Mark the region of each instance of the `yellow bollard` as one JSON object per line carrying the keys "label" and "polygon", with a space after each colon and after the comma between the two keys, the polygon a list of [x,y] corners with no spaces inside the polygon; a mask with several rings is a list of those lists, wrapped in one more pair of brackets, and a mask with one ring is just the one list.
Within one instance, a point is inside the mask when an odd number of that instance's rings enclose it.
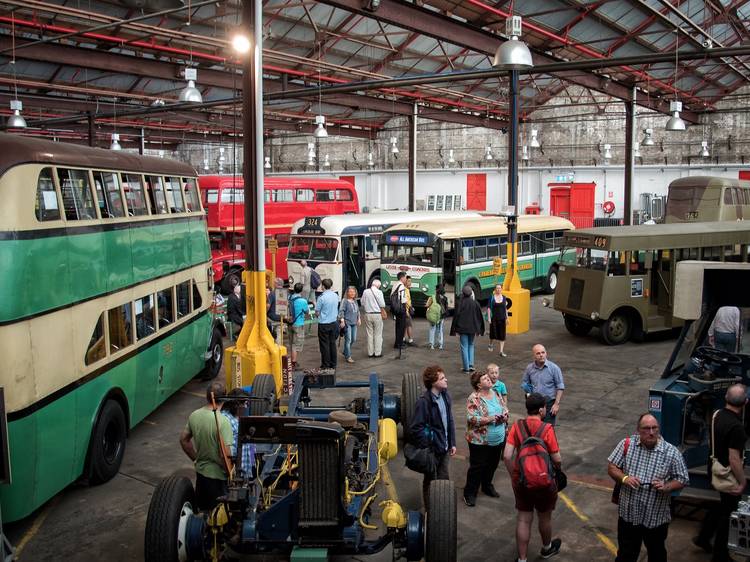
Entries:
{"label": "yellow bollard", "polygon": [[507,328],[508,333],[516,334],[528,332],[530,323],[530,291],[526,289],[522,288],[517,266],[517,251],[518,243],[512,244],[508,243],[508,256],[507,267],[503,285],[502,293],[508,300],[508,308],[509,322]]}
{"label": "yellow bollard", "polygon": [[275,380],[276,395],[281,396],[283,386],[282,369],[282,359],[287,353],[285,346],[276,344],[267,326],[266,303],[266,272],[243,271],[243,279],[246,285],[246,318],[235,346],[226,347],[224,358],[227,390],[252,385],[256,374],[271,374]]}

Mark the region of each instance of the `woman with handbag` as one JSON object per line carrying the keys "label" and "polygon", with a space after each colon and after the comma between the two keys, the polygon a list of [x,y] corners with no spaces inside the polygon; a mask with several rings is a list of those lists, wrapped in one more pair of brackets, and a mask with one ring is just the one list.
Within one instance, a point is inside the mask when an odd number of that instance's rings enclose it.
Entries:
{"label": "woman with handbag", "polygon": [[476,503],[476,498],[480,485],[484,494],[491,497],[500,497],[493,484],[494,474],[502,457],[505,443],[507,412],[500,394],[493,387],[493,381],[488,373],[479,371],[472,373],[470,380],[474,390],[467,399],[467,423],[466,438],[468,443],[470,456],[463,497],[467,506],[473,507]]}
{"label": "woman with handbag", "polygon": [[419,397],[415,405],[415,412],[409,430],[409,441],[419,449],[430,448],[435,457],[435,463],[436,469],[434,474],[425,474],[423,481],[423,498],[425,510],[429,504],[429,489],[431,480],[449,479],[449,461],[456,451],[455,428],[452,411],[452,401],[447,391],[448,383],[444,370],[438,364],[426,367],[422,376],[426,390],[423,395]]}
{"label": "woman with handbag", "polygon": [[429,296],[426,306],[426,316],[430,324],[428,340],[430,349],[437,347],[441,350],[444,348],[444,336],[443,329],[444,319],[447,315],[448,305],[447,297],[445,295],[445,289],[443,283],[436,284],[435,296]]}

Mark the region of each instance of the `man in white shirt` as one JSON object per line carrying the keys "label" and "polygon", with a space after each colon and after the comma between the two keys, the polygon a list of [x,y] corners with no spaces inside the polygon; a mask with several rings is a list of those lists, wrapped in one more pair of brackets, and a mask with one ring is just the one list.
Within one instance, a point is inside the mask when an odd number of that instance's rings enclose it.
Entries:
{"label": "man in white shirt", "polygon": [[309,302],[315,303],[313,294],[313,300],[310,299],[312,291],[311,288],[311,267],[307,264],[306,260],[301,260],[300,263],[301,269],[302,267],[299,281],[303,287],[301,294],[301,296]]}
{"label": "man in white shirt", "polygon": [[737,351],[738,336],[740,335],[740,312],[738,308],[734,306],[722,306],[718,310],[714,319],[709,329],[709,344],[717,349],[733,353]]}
{"label": "man in white shirt", "polygon": [[381,284],[380,279],[374,279],[370,288],[365,290],[362,294],[361,299],[361,304],[364,310],[364,322],[367,339],[368,357],[382,357],[383,330],[383,311],[385,311],[385,303],[382,291],[380,290]]}

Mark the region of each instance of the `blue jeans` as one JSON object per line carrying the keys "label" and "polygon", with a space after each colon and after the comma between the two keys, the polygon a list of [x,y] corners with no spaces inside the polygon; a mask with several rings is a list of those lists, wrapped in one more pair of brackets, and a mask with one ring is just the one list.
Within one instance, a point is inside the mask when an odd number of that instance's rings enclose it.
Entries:
{"label": "blue jeans", "polygon": [[346,324],[346,330],[345,334],[343,354],[347,358],[351,357],[351,346],[356,342],[357,332],[357,325]]}
{"label": "blue jeans", "polygon": [[463,367],[464,370],[468,370],[474,366],[474,346],[475,334],[460,334],[460,345]]}
{"label": "blue jeans", "polygon": [[734,332],[730,333],[715,331],[714,334],[714,348],[731,353],[735,353],[736,351],[737,338]]}
{"label": "blue jeans", "polygon": [[[437,344],[441,348],[443,347],[444,343],[443,322],[443,318],[436,324],[431,324],[429,332],[429,343],[432,348]],[[435,342],[435,337],[436,333],[437,335],[438,342]]]}

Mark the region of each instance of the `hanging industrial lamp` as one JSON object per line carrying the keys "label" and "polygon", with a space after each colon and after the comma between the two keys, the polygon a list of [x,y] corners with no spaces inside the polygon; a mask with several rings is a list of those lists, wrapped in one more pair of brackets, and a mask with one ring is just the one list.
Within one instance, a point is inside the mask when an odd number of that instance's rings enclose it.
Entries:
{"label": "hanging industrial lamp", "polygon": [[308,147],[307,158],[308,158],[307,165],[311,166],[315,164],[315,159],[316,155],[315,150],[315,144],[313,143],[308,143],[307,146]]}
{"label": "hanging industrial lamp", "polygon": [[492,161],[494,158],[492,153],[492,149],[491,145],[487,145],[485,149],[485,160],[488,161]]}
{"label": "hanging industrial lamp", "polygon": [[26,128],[27,124],[24,118],[21,114],[22,106],[22,101],[15,99],[10,101],[10,108],[14,113],[8,118],[7,123],[7,128],[12,129],[17,129]]}
{"label": "hanging industrial lamp", "polygon": [[670,101],[670,111],[672,114],[665,127],[667,131],[682,131],[686,130],[686,124],[679,115],[682,110],[682,102],[678,101]]}
{"label": "hanging industrial lamp", "polygon": [[609,144],[604,144],[603,147],[603,159],[607,162],[612,159],[611,145]]}
{"label": "hanging industrial lamp", "polygon": [[374,157],[372,152],[370,151],[367,156],[367,166],[370,167],[374,167],[375,163],[374,162]]}
{"label": "hanging industrial lamp", "polygon": [[701,151],[701,157],[705,158],[710,157],[710,153],[708,147],[708,141],[703,140],[701,143],[702,150]]}
{"label": "hanging industrial lamp", "polygon": [[324,158],[323,167],[327,167],[327,168],[331,166],[329,154],[325,154]]}
{"label": "hanging industrial lamp", "polygon": [[118,151],[123,149],[119,142],[121,136],[117,133],[112,133],[111,137],[111,141],[110,148],[112,150]]}
{"label": "hanging industrial lamp", "polygon": [[533,67],[533,61],[531,53],[527,45],[519,39],[522,33],[522,18],[519,16],[512,16],[506,19],[506,35],[510,38],[497,48],[493,61],[493,67],[504,70],[523,70]]}
{"label": "hanging industrial lamp", "polygon": [[180,102],[203,103],[201,92],[195,87],[195,82],[197,79],[197,68],[185,68],[185,78],[188,82],[184,89],[180,92],[179,99]]}
{"label": "hanging industrial lamp", "polygon": [[521,157],[523,161],[528,161],[529,159],[529,151],[528,146],[524,145],[522,147],[522,155]]}
{"label": "hanging industrial lamp", "polygon": [[454,155],[454,151],[453,149],[449,149],[449,153],[448,162],[449,165],[455,164],[456,162]]}
{"label": "hanging industrial lamp", "polygon": [[265,156],[264,159],[264,169],[270,170],[271,168],[270,156]]}
{"label": "hanging industrial lamp", "polygon": [[654,146],[655,143],[653,139],[653,129],[651,128],[647,128],[643,130],[644,134],[644,137],[642,142],[642,146]]}
{"label": "hanging industrial lamp", "polygon": [[315,119],[315,124],[316,122],[317,127],[314,132],[314,137],[319,138],[328,138],[328,133],[325,127],[325,115],[317,115]]}
{"label": "hanging industrial lamp", "polygon": [[397,144],[398,140],[397,137],[390,137],[391,149],[390,149],[392,154],[395,155],[399,153],[399,148],[398,150]]}

